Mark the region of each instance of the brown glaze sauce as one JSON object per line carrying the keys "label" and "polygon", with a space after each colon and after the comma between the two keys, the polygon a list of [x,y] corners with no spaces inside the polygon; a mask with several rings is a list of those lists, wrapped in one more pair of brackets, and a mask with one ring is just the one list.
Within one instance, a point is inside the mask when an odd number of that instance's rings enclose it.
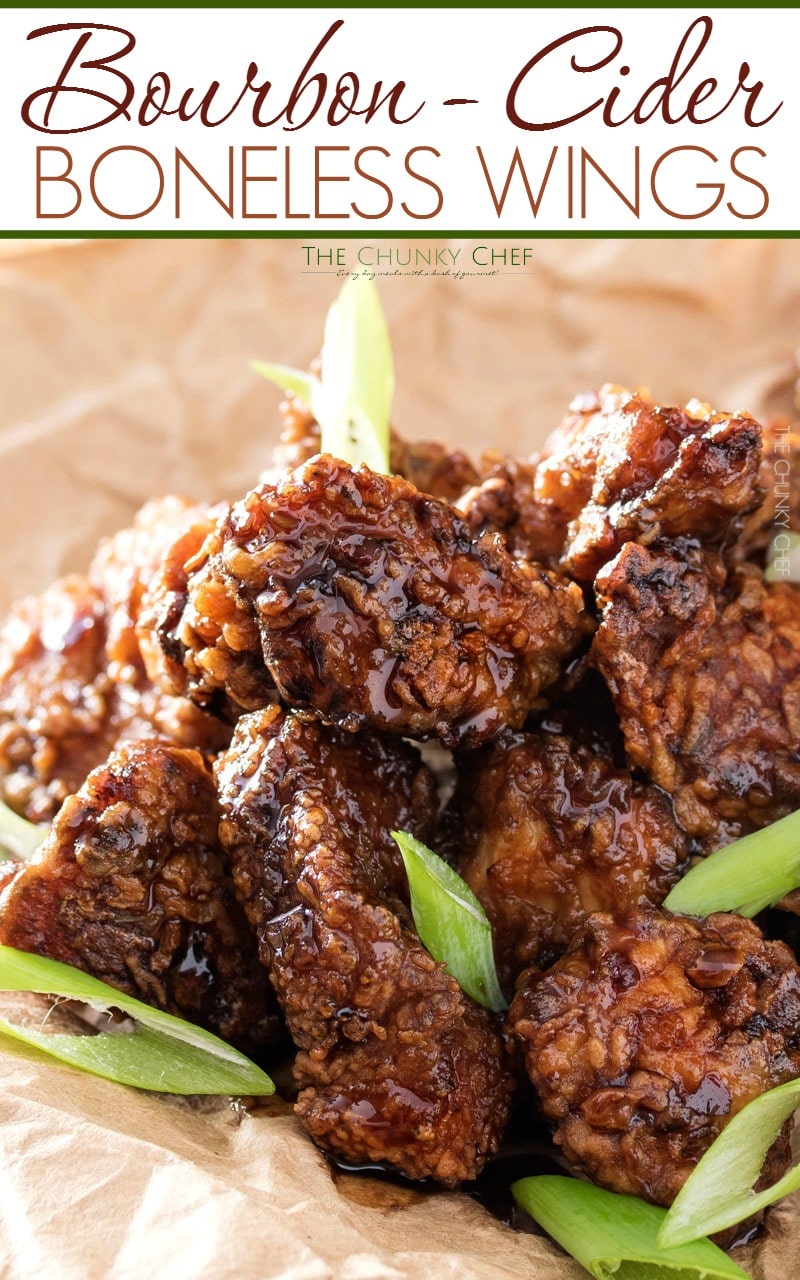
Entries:
{"label": "brown glaze sauce", "polygon": [[[461,1192],[470,1196],[497,1220],[514,1229],[539,1234],[539,1229],[515,1204],[511,1191],[512,1182],[521,1178],[541,1174],[566,1174],[570,1171],[550,1141],[545,1129],[522,1112],[508,1128],[513,1137],[507,1137],[496,1155],[490,1159],[480,1176],[472,1183],[462,1184]],[[347,1199],[368,1208],[398,1210],[420,1203],[428,1196],[453,1194],[430,1180],[413,1181],[389,1167],[372,1165],[355,1166],[327,1157],[337,1190]]]}
{"label": "brown glaze sauce", "polygon": [[[527,1143],[504,1143],[497,1155],[490,1160],[476,1182],[462,1185],[461,1193],[468,1195],[493,1217],[512,1230],[538,1235],[547,1234],[515,1203],[511,1190],[512,1183],[522,1178],[541,1175],[570,1176],[571,1171],[542,1131],[536,1139],[532,1131]],[[429,1180],[415,1182],[388,1168],[374,1165],[352,1166],[328,1158],[332,1179],[339,1193],[347,1200],[364,1208],[395,1212],[420,1204],[429,1196],[453,1194]],[[765,1222],[751,1219],[739,1224],[738,1234],[723,1241],[727,1252],[759,1242],[765,1234]]]}
{"label": "brown glaze sauce", "polygon": [[[542,1175],[572,1176],[572,1171],[549,1137],[547,1130],[525,1106],[518,1106],[513,1114],[501,1147],[474,1182],[463,1184],[459,1193],[468,1195],[496,1220],[513,1230],[536,1235],[546,1234],[514,1201],[510,1186],[521,1178]],[[454,1194],[430,1179],[413,1180],[387,1165],[352,1165],[324,1153],[333,1183],[343,1199],[364,1208],[387,1212],[398,1212],[424,1202],[428,1197]],[[250,1101],[248,1111],[266,1117],[291,1115],[296,1092],[292,1086],[289,1059],[278,1070],[270,1069],[277,1086],[275,1095]],[[727,1251],[754,1244],[764,1237],[767,1218],[759,1221],[748,1220],[733,1228],[723,1243]]]}

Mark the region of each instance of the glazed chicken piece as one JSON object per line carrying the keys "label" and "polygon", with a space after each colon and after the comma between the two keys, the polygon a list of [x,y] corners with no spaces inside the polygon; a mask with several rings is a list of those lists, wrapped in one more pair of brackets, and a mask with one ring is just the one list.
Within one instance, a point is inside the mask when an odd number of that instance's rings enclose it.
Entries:
{"label": "glazed chicken piece", "polygon": [[142,671],[142,659],[137,633],[144,598],[153,581],[162,571],[164,560],[184,560],[201,542],[213,525],[218,510],[173,496],[148,501],[136,514],[132,525],[101,541],[90,566],[88,578],[104,600],[107,622],[106,649],[109,671],[115,678],[123,680]]}
{"label": "glazed chicken piece", "polygon": [[800,585],[765,583],[758,567],[748,564],[728,573],[716,555],[678,544],[651,550],[630,543],[595,582],[603,620],[593,643],[591,659],[607,681],[619,714],[630,762],[672,795],[678,822],[709,852],[741,834],[781,818],[800,804]]}
{"label": "glazed chicken piece", "polygon": [[582,500],[568,527],[561,568],[587,584],[627,541],[647,545],[660,538],[692,537],[715,546],[724,541],[741,518],[758,506],[764,494],[759,482],[762,437],[759,425],[747,416],[720,414],[694,400],[684,408],[664,408],[617,388],[604,388],[593,410],[583,401],[580,411],[581,423],[564,431],[564,450],[554,441],[537,477],[536,495],[542,500],[555,493],[556,504],[563,504],[564,466],[570,475],[583,467],[574,496]]}
{"label": "glazed chicken piece", "polygon": [[649,544],[658,538],[690,536],[710,545],[722,544],[761,501],[764,491],[758,475],[761,463],[761,427],[747,416],[720,414],[694,400],[685,408],[656,406],[643,394],[608,385],[596,395],[581,395],[572,402],[567,418],[545,444],[540,457],[524,462],[500,459],[479,486],[458,501],[473,529],[500,528],[513,552],[539,560],[587,585],[627,541]]}
{"label": "glazed chicken piece", "polygon": [[[546,973],[533,972],[521,987],[508,1013],[508,1029],[521,1050],[544,1115],[553,1123],[555,1140],[574,1169],[613,1191],[640,1196],[656,1204],[669,1205],[704,1152],[731,1117],[762,1092],[800,1076],[800,970],[784,943],[765,941],[756,926],[741,917],[718,914],[703,922],[652,911],[637,911],[616,919],[603,913],[592,916],[565,956]],[[787,1129],[768,1153],[762,1185],[774,1182],[791,1162]]]}
{"label": "glazed chicken piece", "polygon": [[85,579],[76,576],[59,581],[39,597],[28,597],[13,607],[0,636],[0,794],[7,804],[33,822],[51,818],[66,795],[76,790],[91,769],[107,755],[115,735],[108,704],[113,700],[113,683],[105,673],[104,601]]}
{"label": "glazed chicken piece", "polygon": [[456,504],[475,534],[494,529],[502,534],[509,550],[512,554],[553,568],[557,567],[563,551],[567,525],[550,504],[540,501],[535,494],[538,458],[516,459],[505,456],[488,455],[481,461],[483,477],[480,482],[462,493]]}
{"label": "glazed chicken piece", "polygon": [[259,962],[255,940],[236,898],[218,843],[219,809],[212,779],[199,753],[158,742],[127,743],[90,774],[78,792],[66,799],[34,861],[21,867],[0,898],[0,943],[72,965],[149,1004],[200,1024],[250,1053],[279,1039],[281,1022],[266,972]]}
{"label": "glazed chicken piece", "polygon": [[[422,492],[453,503],[467,488],[478,482],[478,473],[464,451],[450,448],[437,440],[419,440],[407,441],[392,429],[390,447],[390,465],[392,473],[404,477]],[[268,483],[275,481],[278,472],[300,466],[320,452],[320,428],[313,415],[300,400],[290,395],[280,405],[282,425],[278,443],[273,452],[273,468],[261,477]]]}
{"label": "glazed chicken piece", "polygon": [[206,542],[202,562],[189,577],[186,604],[179,621],[161,633],[163,646],[173,656],[181,646],[186,677],[181,688],[202,705],[255,709],[275,700],[273,681],[283,702],[353,730],[364,724],[414,738],[439,737],[443,744],[476,746],[494,736],[504,724],[519,726],[589,629],[579,588],[536,566],[513,560],[497,535],[475,537],[450,506],[425,495],[400,478],[389,478],[321,455],[272,485],[263,485],[235,505]]}
{"label": "glazed chicken piece", "polygon": [[535,560],[556,569],[563,556],[571,522],[575,521],[591,497],[598,455],[604,437],[608,432],[608,419],[628,392],[610,385],[603,387],[599,394],[583,394],[574,399],[564,420],[548,438],[540,452],[523,461],[501,454],[486,454],[482,460],[480,484],[463,494],[457,504],[473,530],[478,532],[495,529],[502,533],[511,552]]}
{"label": "glazed chicken piece", "polygon": [[135,635],[144,584],[152,572],[160,549],[182,536],[176,531],[196,519],[196,509],[174,498],[146,504],[133,528],[102,544],[90,570],[91,580],[75,575],[58,581],[39,597],[29,597],[14,605],[0,635],[0,797],[30,821],[50,820],[65,797],[77,790],[91,770],[103,762],[117,742],[159,735],[184,745],[214,752],[229,741],[229,729],[185,699],[166,696],[146,678]]}
{"label": "glazed chicken piece", "polygon": [[446,847],[454,853],[454,864],[483,904],[492,925],[496,958],[503,987],[510,992],[520,971],[533,964],[546,965],[566,947],[590,913],[603,910],[620,912],[648,903],[659,906],[678,878],[687,855],[685,838],[674,819],[669,798],[657,788],[632,779],[628,769],[615,767],[608,756],[559,734],[505,733],[493,745],[459,759],[456,789],[445,816]]}
{"label": "glazed chicken piece", "polygon": [[84,577],[73,576],[57,582],[39,597],[28,597],[14,606],[0,636],[0,797],[30,821],[42,822],[51,819],[66,796],[76,791],[91,770],[104,760],[116,742],[160,734],[180,743],[212,750],[228,741],[225,727],[184,699],[165,697],[144,679],[129,672],[130,683],[114,680],[108,666],[106,612],[105,601]]}
{"label": "glazed chicken piece", "polygon": [[[197,529],[174,556],[165,556],[159,572],[152,578],[144,597],[136,632],[148,675],[156,686],[183,702],[187,694],[196,708],[209,707],[213,715],[234,723],[243,709],[259,707],[279,700],[278,691],[264,662],[257,623],[248,610],[225,583],[202,571],[207,561],[207,545],[216,544],[214,520],[203,530]],[[224,507],[217,512],[218,520],[224,520]]]}
{"label": "glazed chicken piece", "polygon": [[[206,593],[198,592],[195,602],[187,603],[189,577],[196,566],[203,563],[204,543],[212,534],[227,508],[221,506],[206,509],[203,518],[193,522],[163,554],[157,567],[148,577],[137,616],[136,637],[148,677],[157,688],[200,711],[196,703],[183,698],[188,675],[183,665],[184,646],[172,636],[178,627],[186,624],[196,602],[209,616],[218,615],[220,625],[214,632],[214,642],[207,645],[199,657],[208,679],[220,689],[230,687],[235,695],[228,699],[221,696],[216,699],[214,710],[228,721],[235,721],[242,707],[278,700],[277,691],[266,670],[258,646],[257,630],[254,625],[249,636],[253,653],[230,652],[225,638],[229,631],[224,612],[232,603],[225,592],[213,599],[214,586]],[[240,628],[246,625],[242,615],[237,624]],[[211,723],[220,724],[215,716],[208,716]],[[222,745],[227,745],[231,734],[229,730]]]}
{"label": "glazed chicken piece", "polygon": [[500,1140],[507,1116],[510,1086],[502,1043],[491,1016],[466,997],[441,964],[435,963],[416,936],[405,899],[405,874],[389,830],[403,829],[430,840],[436,809],[433,781],[412,746],[365,731],[353,736],[271,707],[240,719],[229,751],[218,758],[216,771],[223,817],[220,829],[238,892],[256,932],[298,1054],[294,1074],[301,1091],[295,1108],[304,1127],[322,1148],[344,1162],[388,1164],[413,1178],[431,1177],[448,1185],[475,1177]]}
{"label": "glazed chicken piece", "polygon": [[424,439],[407,441],[394,430],[391,434],[390,451],[390,465],[392,473],[401,476],[422,492],[448,502],[454,502],[469,487],[476,483],[479,477],[474,465],[463,451],[451,448],[437,440]]}

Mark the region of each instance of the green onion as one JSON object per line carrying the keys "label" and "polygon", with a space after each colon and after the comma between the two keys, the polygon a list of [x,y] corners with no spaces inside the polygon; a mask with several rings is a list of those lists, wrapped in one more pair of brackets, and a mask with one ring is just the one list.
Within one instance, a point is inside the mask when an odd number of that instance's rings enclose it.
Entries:
{"label": "green onion", "polygon": [[749,1280],[746,1274],[708,1239],[698,1240],[689,1245],[666,1249],[659,1245],[657,1238],[666,1212],[632,1196],[616,1194],[568,1177],[544,1175],[522,1179],[511,1185],[516,1202],[534,1219],[597,1280],[719,1280]]}
{"label": "green onion", "polygon": [[311,409],[315,397],[315,388],[319,388],[320,384],[319,380],[311,375],[284,365],[254,361],[250,363],[253,370],[276,385],[284,392],[290,392]]}
{"label": "green onion", "polygon": [[271,1079],[245,1056],[210,1033],[183,1020],[153,1008],[68,965],[0,945],[0,991],[33,992],[81,1002],[104,1014],[115,1008],[135,1018],[135,1029],[129,1033],[120,1031],[90,1035],[50,1034],[0,1017],[0,1032],[87,1072],[123,1084],[162,1093],[264,1095],[275,1092]]}
{"label": "green onion", "polygon": [[346,281],[327,315],[322,356],[321,426],[323,450],[354,464],[362,461],[374,471],[388,472],[390,412],[394,390],[394,374],[390,340],[376,285],[365,278],[357,277]]}
{"label": "green onion", "polygon": [[399,848],[408,877],[413,918],[419,937],[434,959],[443,963],[465,992],[478,1003],[494,1012],[502,1012],[507,1006],[498,981],[492,945],[491,926],[479,901],[459,875],[429,848],[410,834],[394,831],[392,835]]}
{"label": "green onion", "polygon": [[800,885],[800,809],[763,829],[741,838],[706,858],[684,876],[665,899],[664,906],[668,911],[697,916],[705,916],[716,911],[728,911],[752,917],[766,907],[775,903]]}
{"label": "green onion", "polygon": [[22,818],[0,800],[0,848],[17,860],[30,861],[37,851],[47,833],[48,827],[36,825]]}
{"label": "green onion", "polygon": [[364,464],[375,472],[389,473],[390,416],[394,387],[394,373],[390,340],[377,289],[373,282],[362,276],[346,280],[327,315],[322,355],[322,378],[318,379],[286,366],[255,362],[252,368],[283,389],[291,391],[308,405],[321,426],[321,450],[355,466]]}
{"label": "green onion", "polygon": [[774,1185],[756,1194],[752,1189],[760,1175],[768,1151],[786,1121],[800,1104],[800,1080],[795,1080],[771,1090],[752,1101],[733,1117],[709,1148],[684,1184],[667,1215],[659,1234],[659,1240],[665,1245],[674,1245],[725,1229],[751,1216],[789,1193],[800,1189],[800,1167],[792,1168]]}
{"label": "green onion", "polygon": [[800,532],[782,532],[773,539],[768,550],[767,561],[764,577],[767,582],[785,582],[800,583]]}

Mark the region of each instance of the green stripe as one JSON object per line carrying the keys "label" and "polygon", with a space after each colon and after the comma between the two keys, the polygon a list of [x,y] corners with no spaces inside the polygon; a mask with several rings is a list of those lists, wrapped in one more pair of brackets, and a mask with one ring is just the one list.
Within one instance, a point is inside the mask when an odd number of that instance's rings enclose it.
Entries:
{"label": "green stripe", "polygon": [[0,239],[176,239],[274,239],[313,242],[328,240],[358,239],[370,244],[390,240],[424,239],[429,240],[460,239],[477,240],[596,239],[792,239],[800,237],[800,229],[757,230],[678,230],[516,229],[506,230],[442,229],[432,227],[426,230],[382,230],[380,235],[368,235],[368,228],[356,230],[318,230],[312,226],[301,232],[290,230],[217,230],[213,229],[111,230],[93,230],[20,229],[0,230]]}
{"label": "green stripe", "polygon": [[[424,0],[401,6],[351,2],[343,4],[308,1],[292,4],[290,8],[273,8],[257,2],[240,4],[229,7],[200,0],[192,5],[192,9],[217,9],[227,14],[239,10],[261,10],[265,15],[287,13],[294,9],[315,9],[330,10],[342,13],[344,9],[387,10],[398,12],[409,9],[441,10],[485,9],[491,18],[506,11],[527,10],[535,14],[540,7],[526,3],[506,4],[499,8],[488,9],[485,3],[469,0],[459,3],[432,5]],[[695,0],[672,0],[667,9],[694,9],[700,15],[708,9],[732,8],[730,0],[711,0],[701,5]],[[655,12],[661,7],[615,3],[610,6],[606,4],[581,4],[580,9],[596,9],[607,14],[610,8],[638,10],[642,12]],[[163,13],[171,8],[153,0],[149,3],[128,4],[121,0],[103,4],[103,9],[158,9]],[[77,9],[74,0],[55,0],[47,5],[47,9]],[[562,0],[555,1],[541,6],[542,11],[550,9],[575,9],[575,4]],[[15,4],[12,9],[42,9],[41,0],[28,0],[28,3]],[[793,9],[795,5],[783,5],[757,10],[761,14],[781,11],[786,8]]]}

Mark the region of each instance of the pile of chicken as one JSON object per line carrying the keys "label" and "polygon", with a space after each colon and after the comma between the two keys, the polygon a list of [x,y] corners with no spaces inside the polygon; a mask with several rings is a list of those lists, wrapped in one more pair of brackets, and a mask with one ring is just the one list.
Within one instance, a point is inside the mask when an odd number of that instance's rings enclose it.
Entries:
{"label": "pile of chicken", "polygon": [[[617,387],[576,400],[540,455],[525,461],[489,455],[477,469],[461,452],[393,436],[391,477],[321,455],[314,418],[290,399],[274,467],[233,506],[205,507],[174,499],[148,503],[131,528],[102,544],[86,577],[69,577],[11,610],[0,651],[0,794],[21,816],[50,825],[35,862],[5,869],[0,942],[73,964],[146,1001],[195,1021],[260,1057],[283,1038],[296,1047],[297,1116],[319,1147],[346,1163],[376,1163],[449,1185],[475,1178],[498,1146],[524,1072],[569,1166],[601,1184],[667,1206],[725,1122],[759,1093],[800,1075],[800,969],[788,946],[738,916],[678,917],[659,907],[689,862],[800,807],[800,586],[764,580],[764,554],[776,520],[773,460],[798,438],[698,404],[667,409]],[[480,897],[493,927],[497,966],[511,1005],[504,1020],[475,1005],[416,937],[393,828],[411,832],[447,857]],[[445,805],[415,743],[435,740],[451,753],[456,785]],[[771,1183],[789,1160],[787,1133],[771,1149],[763,1175]],[[800,470],[793,450],[792,517],[800,516]]]}

